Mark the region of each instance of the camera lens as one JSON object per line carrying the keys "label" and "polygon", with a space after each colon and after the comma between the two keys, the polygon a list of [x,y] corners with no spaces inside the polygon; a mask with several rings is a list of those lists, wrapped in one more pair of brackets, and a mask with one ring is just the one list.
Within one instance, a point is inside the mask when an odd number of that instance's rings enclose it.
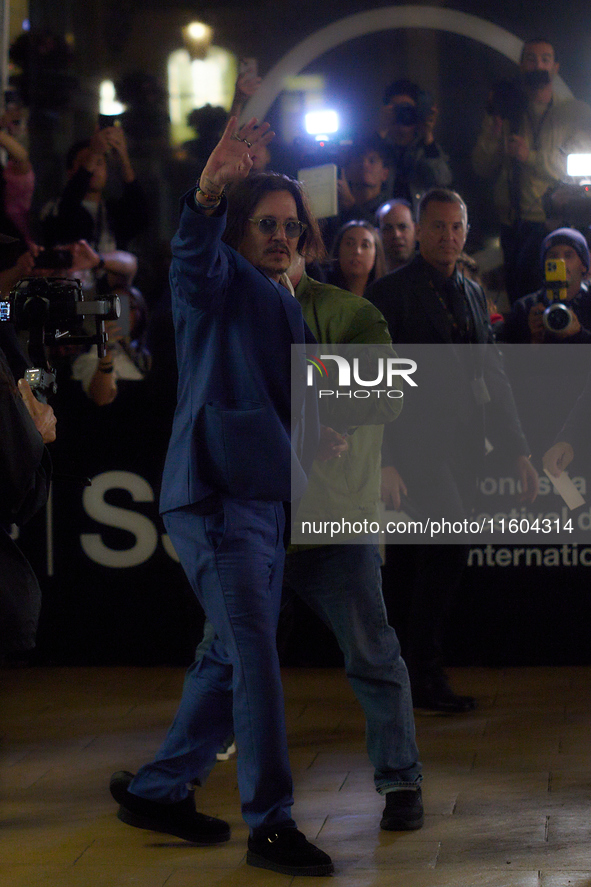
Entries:
{"label": "camera lens", "polygon": [[543,320],[545,327],[552,332],[560,332],[566,329],[569,325],[572,318],[572,314],[569,308],[562,303],[558,302],[551,305],[544,311]]}

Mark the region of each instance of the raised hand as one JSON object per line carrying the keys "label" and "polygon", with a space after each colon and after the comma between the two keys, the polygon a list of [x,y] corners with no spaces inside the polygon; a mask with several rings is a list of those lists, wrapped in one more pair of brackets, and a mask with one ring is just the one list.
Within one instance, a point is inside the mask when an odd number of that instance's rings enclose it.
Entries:
{"label": "raised hand", "polygon": [[264,123],[258,126],[256,118],[251,119],[247,124],[239,128],[237,118],[231,117],[219,142],[212,152],[200,177],[200,186],[203,191],[212,196],[220,195],[225,187],[235,181],[246,178],[253,164],[252,152],[269,143],[275,135],[270,129],[270,124]]}
{"label": "raised hand", "polygon": [[337,190],[339,205],[342,209],[351,209],[355,204],[355,198],[352,193],[346,176],[343,168],[337,182]]}
{"label": "raised hand", "polygon": [[434,131],[439,115],[439,111],[437,106],[433,105],[428,114],[420,129],[421,134],[424,144],[427,146],[434,142]]}
{"label": "raised hand", "polygon": [[72,263],[71,270],[76,271],[94,269],[100,261],[100,255],[90,246],[86,240],[80,240],[75,243],[60,248],[69,250],[72,255]]}
{"label": "raised hand", "polygon": [[95,158],[96,156],[105,155],[109,148],[108,138],[106,129],[100,129],[97,127],[91,138],[89,148],[90,149],[89,156],[91,158]]}
{"label": "raised hand", "polygon": [[242,103],[243,104],[256,93],[262,82],[261,78],[257,76],[253,76],[252,72],[247,71],[240,74],[237,79],[235,90],[237,98],[241,99]]}
{"label": "raised hand", "polygon": [[126,139],[123,128],[120,126],[112,126],[104,129],[103,132],[105,139],[109,147],[113,148],[116,153],[122,157],[127,157],[128,152]]}

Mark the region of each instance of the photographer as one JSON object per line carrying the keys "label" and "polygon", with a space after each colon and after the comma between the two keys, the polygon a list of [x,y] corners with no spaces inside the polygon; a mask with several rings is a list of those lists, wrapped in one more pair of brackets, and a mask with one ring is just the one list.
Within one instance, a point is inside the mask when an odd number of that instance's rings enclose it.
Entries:
{"label": "photographer", "polygon": [[541,286],[539,259],[541,244],[548,231],[543,203],[544,194],[566,177],[566,158],[569,153],[591,151],[591,109],[585,104],[576,100],[561,101],[554,95],[553,82],[559,68],[552,45],[547,39],[533,39],[524,44],[521,57],[519,78],[513,83],[498,84],[492,92],[480,135],[472,154],[473,167],[478,176],[496,179],[495,198],[501,221],[501,243],[504,255],[506,288],[511,303]]}
{"label": "photographer", "polygon": [[336,237],[341,228],[350,221],[357,220],[364,221],[375,227],[377,226],[376,212],[385,198],[384,186],[389,177],[391,162],[391,153],[387,144],[378,136],[374,136],[355,142],[348,149],[337,185],[338,189],[339,214],[327,220],[323,234],[327,248],[333,248]]}
{"label": "photographer", "polygon": [[107,321],[106,328],[108,339],[105,355],[99,358],[96,344],[75,359],[72,366],[72,378],[80,382],[87,396],[99,406],[110,404],[118,396],[118,381],[131,382],[143,381],[151,367],[151,356],[145,345],[148,315],[145,300],[139,291],[133,286],[125,289],[117,288],[120,299],[128,301],[129,311],[125,313],[125,319]]}
{"label": "photographer", "polygon": [[434,138],[434,131],[439,113],[431,96],[410,80],[402,79],[391,84],[385,91],[378,134],[391,146],[393,154],[393,177],[387,190],[390,197],[406,199],[416,211],[420,199],[425,192],[434,186],[449,187],[453,177],[448,164],[448,158]]}
{"label": "photographer", "polygon": [[[130,284],[137,269],[136,257],[125,251],[129,240],[146,227],[148,208],[143,190],[137,181],[128,154],[124,133],[121,127],[111,126],[104,129],[97,129],[91,139],[74,144],[67,154],[68,181],[60,198],[43,209],[42,218],[46,246],[86,242],[92,251],[86,258],[86,288],[101,280],[109,271],[125,275]],[[109,174],[108,159],[111,155],[117,160],[121,181],[121,197],[116,200],[106,200],[104,196]]]}
{"label": "photographer", "polygon": [[13,369],[19,374],[27,362],[19,347],[12,324],[4,323],[0,325],[0,662],[21,657],[34,648],[41,600],[39,585],[31,567],[9,534],[11,525],[23,525],[46,503],[52,467],[44,444],[55,441],[56,418],[51,407],[36,400],[28,383],[22,377],[17,384]]}
{"label": "photographer", "polygon": [[29,226],[29,216],[35,185],[35,176],[29,157],[27,146],[28,136],[27,131],[28,111],[14,98],[8,103],[4,112],[0,117],[0,147],[6,152],[7,158],[3,166],[0,178],[0,229],[6,233],[13,235],[28,245],[32,242]]}
{"label": "photographer", "polygon": [[515,343],[531,343],[554,342],[587,343],[591,342],[591,295],[587,284],[583,279],[588,275],[590,263],[589,249],[585,238],[577,230],[569,228],[560,228],[545,237],[541,252],[541,265],[543,270],[547,259],[565,260],[567,284],[566,301],[561,303],[569,309],[571,317],[567,326],[560,330],[548,328],[544,313],[552,302],[548,297],[545,286],[536,292],[518,299],[514,304],[505,322],[504,330],[501,336],[504,341]]}

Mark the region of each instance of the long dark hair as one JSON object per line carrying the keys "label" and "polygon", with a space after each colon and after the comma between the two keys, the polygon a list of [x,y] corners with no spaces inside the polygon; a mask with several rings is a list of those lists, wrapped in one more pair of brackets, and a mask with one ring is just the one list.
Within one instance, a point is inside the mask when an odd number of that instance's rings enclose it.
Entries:
{"label": "long dark hair", "polygon": [[298,252],[308,260],[321,260],[325,254],[325,249],[317,222],[311,211],[307,197],[300,183],[285,175],[277,173],[258,173],[249,176],[233,185],[228,191],[228,212],[226,228],[223,237],[225,243],[238,250],[243,239],[248,221],[256,207],[268,192],[287,191],[292,195],[296,203],[298,219],[307,226],[298,243]]}
{"label": "long dark hair", "polygon": [[384,250],[379,232],[375,227],[365,220],[351,220],[340,228],[335,237],[330,254],[330,282],[344,289],[349,289],[341,270],[339,260],[339,254],[341,243],[346,233],[352,228],[364,228],[372,235],[376,251],[374,263],[367,280],[367,286],[386,274],[386,264]]}

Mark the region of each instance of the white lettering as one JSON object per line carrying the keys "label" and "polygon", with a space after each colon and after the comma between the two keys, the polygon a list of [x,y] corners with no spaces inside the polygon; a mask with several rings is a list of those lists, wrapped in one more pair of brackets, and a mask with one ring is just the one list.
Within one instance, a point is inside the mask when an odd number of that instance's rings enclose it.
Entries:
{"label": "white lettering", "polygon": [[483,495],[495,495],[497,491],[497,483],[495,479],[491,477],[489,477],[482,480],[480,484],[480,489]]}
{"label": "white lettering", "polygon": [[[418,387],[416,382],[410,378],[410,375],[415,372],[417,368],[417,364],[414,360],[399,358],[388,358],[387,363],[387,383],[388,387],[393,387],[393,376],[397,375],[402,377],[411,387]],[[406,369],[402,369],[400,365],[406,365]]]}
{"label": "white lettering", "polygon": [[83,505],[88,516],[103,525],[129,531],[135,538],[135,542],[130,548],[119,550],[109,548],[103,541],[100,534],[81,534],[80,538],[83,551],[93,561],[104,566],[120,568],[135,567],[149,560],[156,550],[158,543],[158,533],[152,521],[142,514],[109,504],[105,500],[105,493],[111,489],[122,489],[129,492],[134,502],[154,502],[154,493],[148,482],[137,474],[123,471],[108,471],[94,478],[91,486],[84,489]]}
{"label": "white lettering", "polygon": [[338,386],[351,386],[350,367],[347,359],[339,355],[325,354],[320,355],[321,360],[333,360],[337,363],[338,371]]}
{"label": "white lettering", "polygon": [[354,380],[358,385],[362,385],[368,387],[373,387],[380,384],[382,381],[384,372],[383,369],[383,359],[378,359],[378,375],[373,381],[367,380],[362,380],[359,375],[359,358],[354,358],[353,365],[353,372]]}

